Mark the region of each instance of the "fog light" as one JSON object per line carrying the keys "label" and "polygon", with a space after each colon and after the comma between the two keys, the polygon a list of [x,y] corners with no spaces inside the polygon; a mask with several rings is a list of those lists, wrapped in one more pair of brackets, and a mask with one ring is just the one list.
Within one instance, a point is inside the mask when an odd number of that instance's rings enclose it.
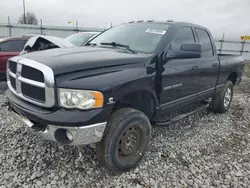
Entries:
{"label": "fog light", "polygon": [[73,140],[73,136],[71,132],[67,130],[66,133],[67,138],[71,141]]}

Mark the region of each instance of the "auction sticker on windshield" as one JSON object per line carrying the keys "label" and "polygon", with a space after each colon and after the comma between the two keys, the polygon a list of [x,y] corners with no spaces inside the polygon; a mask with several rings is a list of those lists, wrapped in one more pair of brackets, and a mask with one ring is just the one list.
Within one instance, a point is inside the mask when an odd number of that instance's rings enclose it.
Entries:
{"label": "auction sticker on windshield", "polygon": [[167,32],[165,30],[153,29],[148,29],[144,32],[158,34],[163,35]]}

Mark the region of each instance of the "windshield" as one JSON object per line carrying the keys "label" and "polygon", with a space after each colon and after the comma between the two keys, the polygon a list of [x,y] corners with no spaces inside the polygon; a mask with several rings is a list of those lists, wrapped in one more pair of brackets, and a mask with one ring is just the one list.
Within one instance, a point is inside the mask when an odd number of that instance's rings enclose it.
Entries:
{"label": "windshield", "polygon": [[98,33],[77,33],[72,35],[71,35],[66,38],[65,39],[69,41],[73,44],[77,46],[81,46],[86,42],[93,36]]}
{"label": "windshield", "polygon": [[90,43],[91,44],[101,45],[101,43],[110,43],[114,42],[129,46],[130,48],[131,49],[135,51],[149,53],[154,51],[157,45],[163,36],[167,31],[170,28],[171,24],[165,23],[140,23],[136,24],[127,24],[114,27],[104,32],[100,35],[93,39]]}

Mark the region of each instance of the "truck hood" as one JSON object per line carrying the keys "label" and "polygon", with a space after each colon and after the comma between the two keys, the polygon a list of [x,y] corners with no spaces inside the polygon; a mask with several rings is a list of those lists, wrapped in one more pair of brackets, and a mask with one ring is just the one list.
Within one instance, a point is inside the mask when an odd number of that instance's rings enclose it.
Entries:
{"label": "truck hood", "polygon": [[75,48],[67,48],[48,50],[38,52],[34,52],[22,55],[24,57],[38,62],[46,65],[50,67],[53,71],[55,75],[65,74],[77,71],[106,67],[125,65],[145,62],[148,58],[148,55],[144,54],[137,54],[127,53],[122,49],[115,48],[93,47],[77,47]]}

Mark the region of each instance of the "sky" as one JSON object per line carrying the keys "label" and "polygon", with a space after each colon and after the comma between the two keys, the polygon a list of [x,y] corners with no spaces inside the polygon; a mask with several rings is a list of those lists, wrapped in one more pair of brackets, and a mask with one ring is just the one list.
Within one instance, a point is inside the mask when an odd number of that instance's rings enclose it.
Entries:
{"label": "sky", "polygon": [[[163,21],[168,20],[192,22],[193,23],[202,25],[209,28],[215,38],[221,38],[224,32],[226,39],[240,39],[240,36],[245,35],[250,35],[250,0],[25,0],[26,7],[26,11],[30,12],[34,12],[39,20],[42,19],[44,25],[57,26],[73,26],[78,19],[79,27],[89,27],[108,28],[110,24],[117,25],[121,23],[137,20],[152,20]],[[16,23],[23,12],[23,0],[0,0],[0,23],[7,22],[8,16],[10,16],[11,23]],[[73,22],[70,24],[67,22],[69,21]]]}

